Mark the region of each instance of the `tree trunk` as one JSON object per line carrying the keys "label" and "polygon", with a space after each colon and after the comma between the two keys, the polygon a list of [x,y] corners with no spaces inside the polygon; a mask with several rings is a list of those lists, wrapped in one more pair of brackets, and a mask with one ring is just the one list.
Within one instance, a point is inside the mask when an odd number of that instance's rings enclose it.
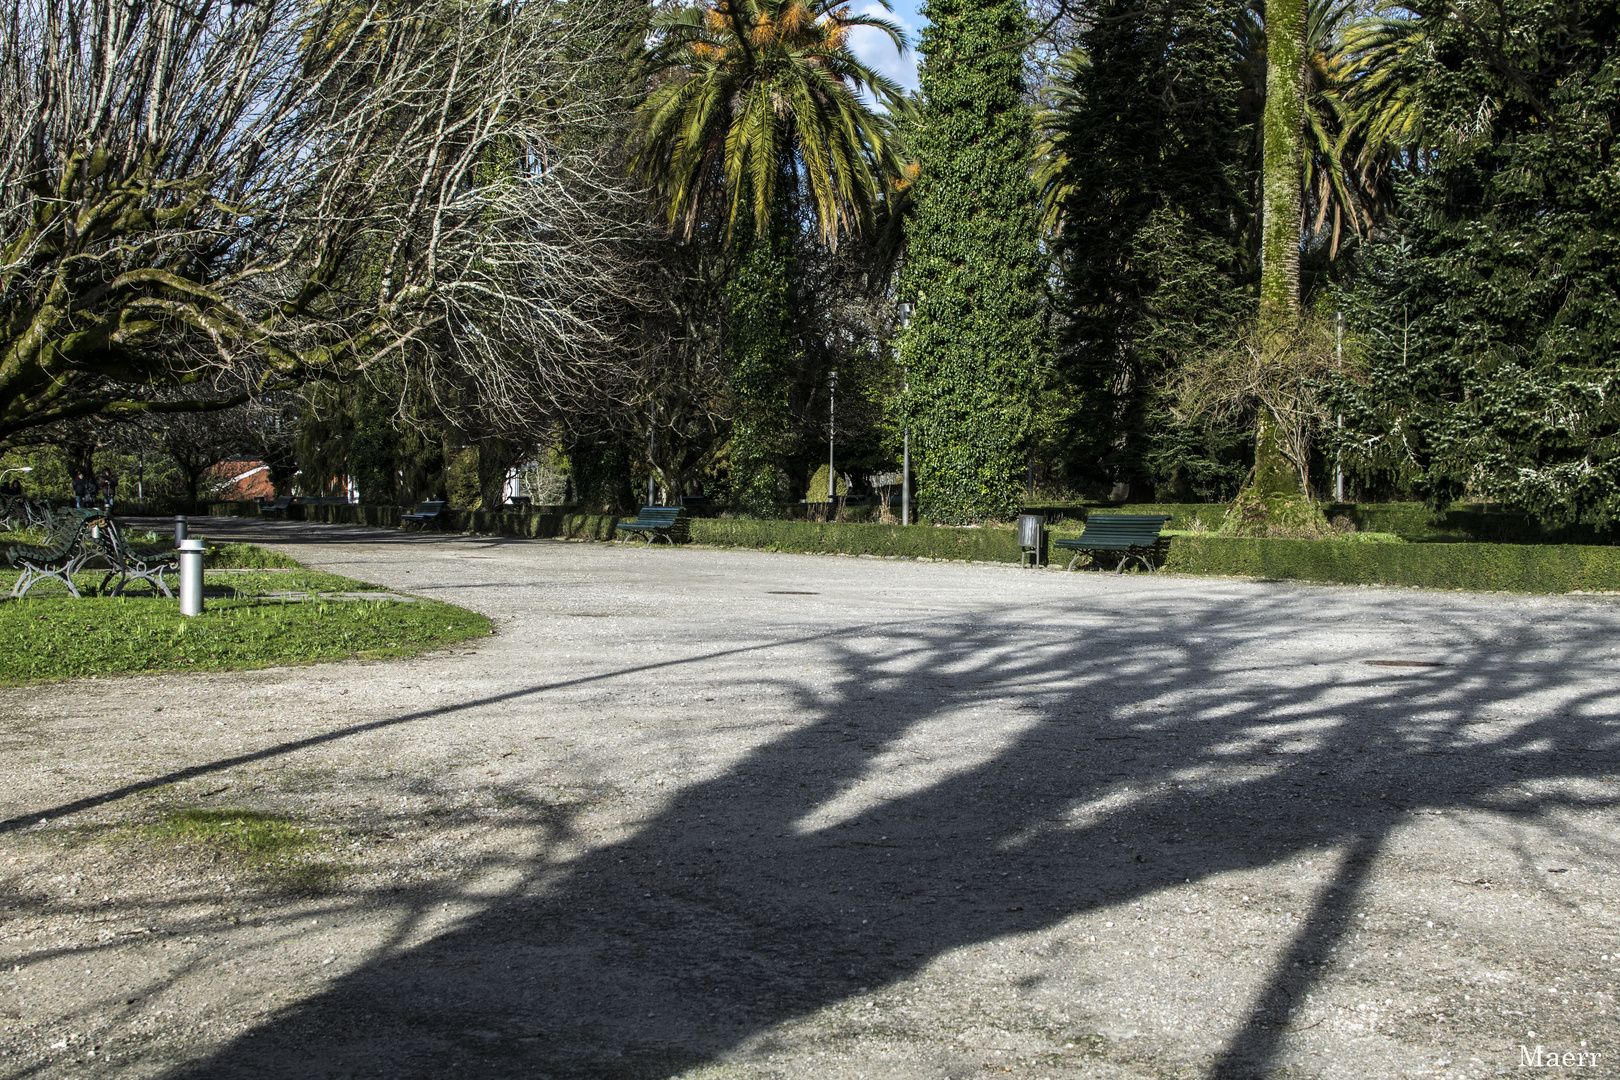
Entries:
{"label": "tree trunk", "polygon": [[1260,306],[1262,323],[1275,325],[1296,317],[1300,306],[1300,251],[1301,185],[1303,169],[1304,61],[1306,0],[1267,0],[1265,13],[1267,44],[1267,92],[1263,115],[1262,237]]}
{"label": "tree trunk", "polygon": [[[1300,296],[1301,185],[1303,170],[1303,132],[1305,93],[1304,56],[1307,0],[1267,0],[1265,11],[1267,46],[1267,92],[1263,115],[1262,233],[1260,306],[1261,348],[1285,339],[1276,331],[1290,327],[1299,316]],[[1284,458],[1276,439],[1277,419],[1264,410],[1256,429],[1256,467],[1254,488],[1263,495],[1305,495],[1292,471],[1272,467]]]}
{"label": "tree trunk", "polygon": [[507,474],[516,461],[520,450],[516,444],[508,440],[497,438],[478,439],[478,476],[481,507],[486,510],[498,510],[505,502],[505,486]]}

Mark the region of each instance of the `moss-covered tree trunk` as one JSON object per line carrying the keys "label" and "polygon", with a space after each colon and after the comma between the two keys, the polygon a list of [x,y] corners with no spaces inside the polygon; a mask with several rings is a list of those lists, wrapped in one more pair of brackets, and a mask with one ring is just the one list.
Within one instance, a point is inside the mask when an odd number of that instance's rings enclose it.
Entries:
{"label": "moss-covered tree trunk", "polygon": [[[1304,57],[1307,0],[1267,0],[1265,11],[1267,43],[1267,93],[1263,115],[1262,230],[1260,308],[1262,348],[1282,338],[1274,332],[1290,325],[1298,317],[1300,302],[1300,238],[1305,84]],[[1264,495],[1302,495],[1292,469],[1275,467],[1284,459],[1275,435],[1276,418],[1264,413],[1257,425],[1254,490]]]}
{"label": "moss-covered tree trunk", "polygon": [[1263,117],[1262,234],[1260,305],[1262,321],[1274,325],[1297,317],[1300,301],[1300,238],[1305,84],[1304,57],[1307,0],[1266,0],[1265,13],[1267,44],[1267,86]]}
{"label": "moss-covered tree trunk", "polygon": [[[1261,349],[1286,348],[1300,313],[1300,259],[1305,89],[1306,0],[1267,0],[1265,14],[1267,42],[1267,94],[1263,114],[1261,269],[1259,316]],[[1311,500],[1277,438],[1277,418],[1263,407],[1256,425],[1255,470],[1229,513],[1224,531],[1261,535],[1318,535],[1326,528],[1320,510]]]}
{"label": "moss-covered tree trunk", "polygon": [[1037,240],[1037,199],[1028,166],[1033,138],[1032,116],[1025,102],[1022,49],[1031,29],[1021,0],[929,0],[924,12],[930,23],[922,37],[921,87],[924,100],[915,146],[920,166],[915,211],[907,225],[907,261],[900,294],[917,306],[899,352],[910,388],[903,406],[911,427],[922,515],[945,524],[1013,517],[1018,511],[1043,339],[1040,311],[1042,261]]}

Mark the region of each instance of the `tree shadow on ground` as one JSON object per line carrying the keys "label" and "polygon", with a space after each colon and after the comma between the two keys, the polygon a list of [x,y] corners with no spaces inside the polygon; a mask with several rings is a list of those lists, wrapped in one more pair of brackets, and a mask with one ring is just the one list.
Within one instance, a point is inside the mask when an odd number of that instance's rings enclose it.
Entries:
{"label": "tree shadow on ground", "polygon": [[[1525,793],[1534,783],[1602,776],[1615,769],[1617,702],[1599,691],[1613,670],[1602,642],[1620,621],[1612,610],[1591,606],[1549,636],[1526,624],[1483,632],[1435,605],[1411,615],[1411,636],[1436,639],[1410,667],[1370,665],[1354,648],[1312,658],[1309,630],[1286,590],[1194,604],[1121,596],[1089,624],[1000,609],[902,624],[854,627],[821,638],[826,660],[816,685],[703,663],[720,653],[673,663],[656,675],[663,685],[703,687],[723,703],[771,689],[793,696],[797,719],[714,778],[689,783],[630,838],[524,868],[524,882],[433,942],[372,960],[266,1026],[173,1077],[302,1076],[668,1077],[718,1058],[747,1041],[867,989],[907,979],[950,950],[1035,930],[1184,883],[1327,851],[1338,863],[1210,1073],[1221,1080],[1268,1075],[1294,1014],[1340,940],[1381,846],[1416,811],[1476,809],[1540,816],[1574,796]],[[1313,618],[1322,627],[1369,600],[1346,592]]]}

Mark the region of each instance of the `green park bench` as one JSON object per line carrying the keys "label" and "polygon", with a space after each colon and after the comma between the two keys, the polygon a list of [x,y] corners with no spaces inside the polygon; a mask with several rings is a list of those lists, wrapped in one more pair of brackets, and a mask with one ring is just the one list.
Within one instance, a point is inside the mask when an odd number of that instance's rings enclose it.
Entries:
{"label": "green park bench", "polygon": [[8,531],[29,528],[49,528],[51,523],[51,508],[48,502],[31,498],[27,496],[9,496],[0,501],[0,525]]}
{"label": "green park bench", "polygon": [[672,531],[676,528],[681,507],[655,507],[649,506],[640,508],[638,516],[634,521],[617,523],[615,527],[625,532],[625,542],[629,541],[630,537],[637,534],[643,535],[649,544],[660,538],[673,545]]}
{"label": "green park bench", "polygon": [[99,553],[99,546],[87,541],[92,528],[109,520],[104,511],[66,509],[51,518],[52,531],[45,543],[40,545],[18,544],[7,548],[6,562],[20,571],[11,593],[12,598],[21,598],[38,582],[48,579],[60,580],[76,599],[81,596],[71,577],[80,570],[87,561]]}
{"label": "green park bench", "polygon": [[1137,561],[1150,572],[1155,570],[1154,557],[1163,541],[1160,530],[1172,517],[1165,515],[1093,514],[1086,520],[1084,530],[1079,537],[1058,539],[1052,542],[1052,547],[1075,552],[1065,569],[1071,569],[1083,553],[1117,553],[1120,558],[1114,572],[1121,574],[1129,563]]}
{"label": "green park bench", "polygon": [[418,504],[416,512],[401,514],[401,524],[423,525],[438,518],[446,505],[446,501],[423,501]]}
{"label": "green park bench", "polygon": [[261,504],[259,512],[261,516],[284,516],[295,501],[295,497],[290,495],[281,495],[270,503]]}
{"label": "green park bench", "polygon": [[9,531],[21,527],[25,527],[28,520],[28,499],[24,496],[8,496],[0,496],[0,526]]}
{"label": "green park bench", "polygon": [[108,516],[97,529],[93,527],[88,543],[106,564],[107,572],[97,591],[105,592],[108,584],[115,575],[119,580],[109,595],[121,596],[131,580],[144,580],[166,597],[173,598],[173,592],[163,580],[163,574],[176,570],[179,558],[178,550],[143,550],[132,547],[125,538],[121,526]]}

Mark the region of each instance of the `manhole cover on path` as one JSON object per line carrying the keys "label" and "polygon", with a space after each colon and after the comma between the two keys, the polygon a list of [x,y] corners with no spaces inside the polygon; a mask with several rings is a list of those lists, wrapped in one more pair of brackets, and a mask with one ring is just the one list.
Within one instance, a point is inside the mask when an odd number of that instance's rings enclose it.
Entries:
{"label": "manhole cover on path", "polygon": [[1393,667],[1414,667],[1421,668],[1446,666],[1441,662],[1405,660],[1364,660],[1363,663],[1367,665]]}
{"label": "manhole cover on path", "polygon": [[816,592],[802,591],[772,590],[767,592],[770,595],[820,595]]}

